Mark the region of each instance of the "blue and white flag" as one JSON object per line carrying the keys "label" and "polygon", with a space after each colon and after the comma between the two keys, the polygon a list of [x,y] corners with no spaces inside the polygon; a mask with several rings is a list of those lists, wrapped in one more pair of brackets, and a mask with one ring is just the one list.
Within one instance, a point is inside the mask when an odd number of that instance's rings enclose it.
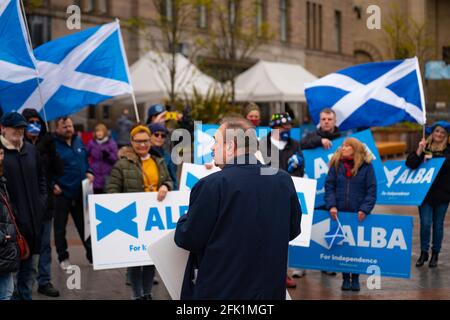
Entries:
{"label": "blue and white flag", "polygon": [[315,124],[319,123],[320,111],[326,108],[331,108],[336,112],[337,120],[337,126],[342,130],[364,127],[381,126],[388,126],[403,121],[409,121],[421,124],[426,123],[424,95],[418,59],[416,58],[394,61],[378,62],[363,64],[344,69],[326,76],[305,86],[305,92],[311,116]]}
{"label": "blue and white flag", "polygon": [[5,109],[9,110],[13,108],[15,98],[20,99],[21,97],[14,97],[14,93],[18,90],[23,93],[34,90],[37,86],[37,75],[35,67],[35,62],[32,50],[29,44],[26,29],[22,15],[19,0],[0,0],[0,105]]}
{"label": "blue and white flag", "polygon": [[94,27],[46,43],[34,50],[40,82],[40,86],[27,94],[15,95],[15,103],[8,105],[5,111],[16,110],[20,112],[26,108],[32,108],[41,111],[45,108],[46,118],[50,120],[77,112],[84,107],[90,104],[96,104],[113,97],[124,94],[130,94],[132,91],[129,80],[128,66],[121,36],[119,22],[115,22]]}

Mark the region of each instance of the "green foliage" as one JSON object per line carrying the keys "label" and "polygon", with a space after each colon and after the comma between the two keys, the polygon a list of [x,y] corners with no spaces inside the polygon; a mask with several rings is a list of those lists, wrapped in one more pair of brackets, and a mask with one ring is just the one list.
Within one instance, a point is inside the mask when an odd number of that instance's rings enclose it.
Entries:
{"label": "green foliage", "polygon": [[191,115],[194,120],[198,121],[202,121],[204,123],[217,123],[225,116],[234,113],[241,113],[241,107],[230,104],[230,93],[221,93],[214,89],[210,89],[204,97],[201,95],[194,89],[193,97],[185,99],[186,103],[192,107]]}
{"label": "green foliage", "polygon": [[143,20],[139,17],[131,17],[123,22],[123,25],[133,31],[137,32],[145,28],[145,24]]}
{"label": "green foliage", "polygon": [[24,1],[24,5],[26,9],[31,10],[38,9],[44,6],[44,4],[43,0],[27,0],[29,1]]}
{"label": "green foliage", "polygon": [[402,13],[397,5],[393,5],[392,9],[392,13],[388,18],[384,26],[384,30],[386,33],[389,43],[392,55],[394,59],[404,59],[418,56],[421,66],[426,59],[429,51],[434,48],[434,42],[432,37],[427,32],[428,25],[426,23],[420,24],[416,21],[406,16]]}

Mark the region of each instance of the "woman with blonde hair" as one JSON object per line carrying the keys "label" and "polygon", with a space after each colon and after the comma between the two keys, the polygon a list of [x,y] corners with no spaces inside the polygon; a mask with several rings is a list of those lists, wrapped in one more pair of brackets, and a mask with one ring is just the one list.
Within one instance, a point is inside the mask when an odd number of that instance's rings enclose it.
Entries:
{"label": "woman with blonde hair", "polygon": [[429,135],[427,139],[422,139],[417,150],[409,155],[406,161],[406,165],[412,169],[416,169],[420,164],[428,159],[435,158],[444,158],[446,159],[427,194],[423,202],[419,207],[420,221],[420,230],[421,254],[416,263],[416,267],[421,267],[428,259],[431,233],[430,230],[433,229],[432,243],[432,255],[428,266],[431,268],[437,267],[438,261],[438,257],[441,247],[444,234],[444,223],[445,217],[450,201],[450,142],[449,137],[450,127],[450,123],[445,121],[438,121],[431,126],[427,131]]}
{"label": "woman with blonde hair", "polygon": [[[357,216],[359,222],[362,222],[368,214],[370,214],[375,205],[376,199],[377,187],[375,175],[372,163],[372,157],[363,144],[358,140],[354,138],[347,138],[341,147],[333,156],[329,163],[330,168],[326,179],[325,188],[325,199],[326,207],[333,220],[337,219],[339,211],[348,212],[354,212]],[[343,273],[343,283],[341,289],[345,291],[360,291],[359,274]]]}
{"label": "woman with blonde hair", "polygon": [[105,180],[110,174],[113,166],[118,159],[117,152],[117,143],[109,137],[109,132],[106,126],[102,123],[98,123],[94,129],[94,138],[87,145],[86,149],[89,155],[91,168],[95,177],[94,182],[94,193],[98,194],[104,192]]}
{"label": "woman with blonde hair", "polygon": [[[164,200],[168,191],[173,190],[173,183],[171,179],[163,157],[158,153],[151,149],[151,133],[148,127],[143,125],[135,125],[130,132],[131,147],[124,147],[120,149],[120,159],[113,168],[106,187],[106,193],[157,192],[157,200],[160,201]],[[133,299],[138,300],[151,300],[152,296],[151,292],[155,273],[155,265],[148,266],[140,266],[128,268],[130,280],[133,291]]]}

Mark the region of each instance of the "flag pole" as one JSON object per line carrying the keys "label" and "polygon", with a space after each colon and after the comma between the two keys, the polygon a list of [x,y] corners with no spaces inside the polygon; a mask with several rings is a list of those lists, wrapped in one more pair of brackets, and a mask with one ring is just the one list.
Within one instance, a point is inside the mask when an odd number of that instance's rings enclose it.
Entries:
{"label": "flag pole", "polygon": [[425,139],[426,129],[426,110],[425,97],[423,87],[422,74],[418,57],[416,56],[415,55],[416,65],[416,71],[419,83],[419,87],[421,102],[423,109],[423,129],[422,133],[423,135],[423,139]]}
{"label": "flag pole", "polygon": [[124,46],[122,35],[121,34],[120,21],[116,16],[116,19],[115,19],[119,26],[119,35],[122,52],[125,59],[124,63],[126,67],[126,70],[129,83],[131,90],[131,95],[132,99],[137,123],[141,122],[140,121],[138,109],[133,86],[129,71],[128,61],[126,53]]}
{"label": "flag pole", "polygon": [[[46,113],[45,108],[43,102],[42,94],[40,84],[39,77],[39,73],[35,59],[33,55],[31,57],[32,60],[35,65],[35,69],[37,77],[36,77],[41,105],[43,112],[45,125],[47,130],[48,133],[49,131],[49,127]],[[26,32],[30,48],[31,51],[32,49],[32,44],[31,37],[29,33],[29,29],[26,17],[25,7],[24,6],[22,0],[20,0],[21,9],[26,30]]]}

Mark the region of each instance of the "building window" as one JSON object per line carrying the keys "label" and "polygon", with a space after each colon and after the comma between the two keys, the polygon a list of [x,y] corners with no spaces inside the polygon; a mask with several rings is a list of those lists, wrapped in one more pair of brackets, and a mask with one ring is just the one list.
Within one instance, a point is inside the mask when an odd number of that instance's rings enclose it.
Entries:
{"label": "building window", "polygon": [[335,31],[336,51],[340,53],[341,51],[342,53],[342,23],[341,12],[336,10],[335,13]]}
{"label": "building window", "polygon": [[256,4],[255,2],[256,8],[256,22],[257,34],[259,37],[263,36],[263,27],[265,20],[265,0],[256,0]]}
{"label": "building window", "polygon": [[288,39],[288,29],[289,25],[288,18],[289,20],[288,9],[288,0],[280,0],[280,40],[285,43]]}
{"label": "building window", "polygon": [[171,0],[162,0],[162,16],[168,21],[172,21],[173,19],[173,1]]}
{"label": "building window", "polygon": [[89,12],[93,12],[95,8],[95,0],[85,0],[84,3],[84,12],[89,13]]}
{"label": "building window", "polygon": [[96,119],[96,106],[94,105],[89,105],[88,108],[88,115],[89,119]]}
{"label": "building window", "polygon": [[34,48],[43,44],[51,40],[51,21],[49,17],[36,15],[28,15],[27,18],[28,25],[33,47]]}
{"label": "building window", "polygon": [[230,25],[234,25],[236,21],[236,1],[234,0],[228,0],[228,15],[229,23]]}
{"label": "building window", "polygon": [[203,4],[198,6],[198,20],[197,24],[198,28],[204,29],[207,28],[208,24],[208,11],[206,5]]}
{"label": "building window", "polygon": [[363,50],[355,50],[354,55],[356,64],[360,64],[367,63],[375,61],[374,60],[371,54]]}
{"label": "building window", "polygon": [[450,46],[447,46],[443,47],[443,54],[442,52],[443,58],[443,62],[444,60],[446,64],[450,64]]}
{"label": "building window", "polygon": [[102,117],[105,121],[106,120],[110,118],[110,106],[108,105],[103,105],[102,110]]}
{"label": "building window", "polygon": [[322,5],[317,4],[307,0],[307,48],[317,50],[322,50]]}
{"label": "building window", "polygon": [[104,15],[108,14],[109,10],[109,1],[107,0],[98,0],[97,7],[98,5],[97,9],[99,14],[103,14]]}

